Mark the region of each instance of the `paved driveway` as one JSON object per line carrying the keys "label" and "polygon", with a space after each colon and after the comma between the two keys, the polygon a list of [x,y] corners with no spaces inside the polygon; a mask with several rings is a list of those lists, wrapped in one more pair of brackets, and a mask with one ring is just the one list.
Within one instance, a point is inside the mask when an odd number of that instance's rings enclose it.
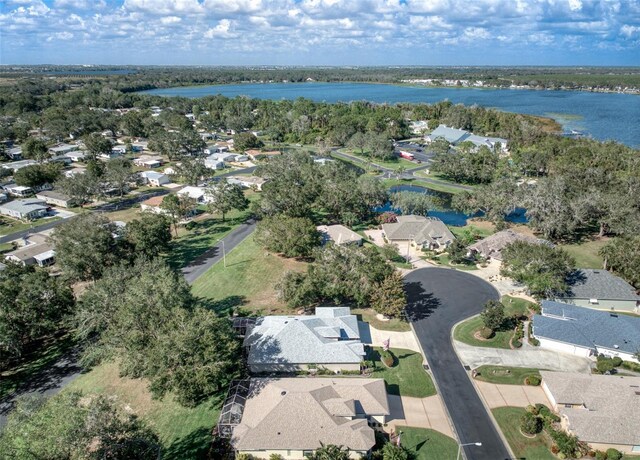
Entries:
{"label": "paved driveway", "polygon": [[442,268],[422,268],[409,273],[404,279],[408,300],[407,312],[423,349],[442,398],[451,418],[460,442],[465,443],[482,442],[482,447],[473,446],[464,448],[468,460],[500,460],[510,458],[509,452],[466,372],[453,347],[451,336],[451,330],[454,325],[464,319],[479,313],[487,300],[499,298],[499,294],[490,284],[479,278],[464,272]]}

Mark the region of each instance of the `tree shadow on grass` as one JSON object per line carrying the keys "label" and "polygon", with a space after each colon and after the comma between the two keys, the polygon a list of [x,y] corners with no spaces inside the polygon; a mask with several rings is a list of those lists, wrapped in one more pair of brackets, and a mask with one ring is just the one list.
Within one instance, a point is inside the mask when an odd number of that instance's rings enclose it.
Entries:
{"label": "tree shadow on grass", "polygon": [[204,298],[199,299],[200,304],[205,308],[212,310],[219,314],[230,314],[238,307],[245,305],[247,302],[246,297],[242,295],[232,295],[220,300],[216,300]]}
{"label": "tree shadow on grass", "polygon": [[[169,446],[164,449],[163,456],[163,460],[181,460],[185,459],[194,460],[204,460],[209,458],[208,454],[212,443],[212,430],[204,427],[200,427],[190,433],[182,438],[173,442]],[[215,419],[211,421],[215,424]]]}

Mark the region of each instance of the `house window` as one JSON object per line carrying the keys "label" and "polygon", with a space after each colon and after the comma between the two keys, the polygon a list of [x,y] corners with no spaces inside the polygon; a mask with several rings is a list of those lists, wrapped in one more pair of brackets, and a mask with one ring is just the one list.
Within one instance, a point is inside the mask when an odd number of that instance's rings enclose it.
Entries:
{"label": "house window", "polygon": [[303,456],[306,457],[311,456],[313,453],[313,451],[311,450],[303,450]]}
{"label": "house window", "polygon": [[567,408],[571,408],[574,406],[570,404],[565,404],[564,407]]}

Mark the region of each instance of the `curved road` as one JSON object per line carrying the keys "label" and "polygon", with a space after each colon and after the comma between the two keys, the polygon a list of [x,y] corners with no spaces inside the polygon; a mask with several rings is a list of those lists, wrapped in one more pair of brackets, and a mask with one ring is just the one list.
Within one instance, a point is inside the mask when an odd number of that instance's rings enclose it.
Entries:
{"label": "curved road", "polygon": [[470,460],[501,460],[511,458],[509,452],[468,376],[453,347],[450,329],[457,323],[480,312],[486,301],[499,298],[499,293],[486,281],[464,272],[443,268],[422,268],[409,273],[405,278],[405,286],[408,302],[407,313],[427,360],[461,443],[482,442],[482,447],[475,446],[465,447],[466,458]]}

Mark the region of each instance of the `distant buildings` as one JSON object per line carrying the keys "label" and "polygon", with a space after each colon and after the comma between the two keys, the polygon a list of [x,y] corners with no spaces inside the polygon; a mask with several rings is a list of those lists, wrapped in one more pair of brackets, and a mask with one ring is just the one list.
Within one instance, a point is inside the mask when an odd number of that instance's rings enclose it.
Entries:
{"label": "distant buildings", "polygon": [[154,171],[144,171],[138,174],[144,181],[146,183],[150,185],[155,187],[159,187],[170,183],[169,177],[165,174]]}
{"label": "distant buildings", "polygon": [[264,178],[256,176],[228,176],[227,179],[229,183],[239,185],[245,188],[253,188],[258,191],[261,191],[263,184],[267,181]]}
{"label": "distant buildings", "polygon": [[555,300],[584,307],[605,310],[635,312],[640,312],[640,296],[636,294],[635,288],[621,278],[605,270],[585,269],[579,269],[569,278],[569,292],[564,295],[557,296]]}
{"label": "distant buildings", "polygon": [[67,208],[75,206],[77,204],[75,200],[68,196],[62,193],[55,191],[41,191],[36,194],[36,198],[44,201],[48,204],[61,207]]}
{"label": "distant buildings", "polygon": [[441,220],[434,217],[428,217],[413,215],[397,216],[397,222],[393,223],[387,223],[382,225],[383,234],[390,243],[404,244],[408,244],[427,249],[441,251],[449,246],[454,241],[455,237],[448,228]]}
{"label": "distant buildings", "polygon": [[498,145],[501,152],[508,152],[508,140],[502,138],[479,136],[464,130],[455,128],[448,127],[445,125],[441,124],[427,136],[425,136],[425,141],[432,142],[439,138],[443,138],[452,145],[456,146],[464,142],[470,142],[477,147],[485,146],[493,151]]}

